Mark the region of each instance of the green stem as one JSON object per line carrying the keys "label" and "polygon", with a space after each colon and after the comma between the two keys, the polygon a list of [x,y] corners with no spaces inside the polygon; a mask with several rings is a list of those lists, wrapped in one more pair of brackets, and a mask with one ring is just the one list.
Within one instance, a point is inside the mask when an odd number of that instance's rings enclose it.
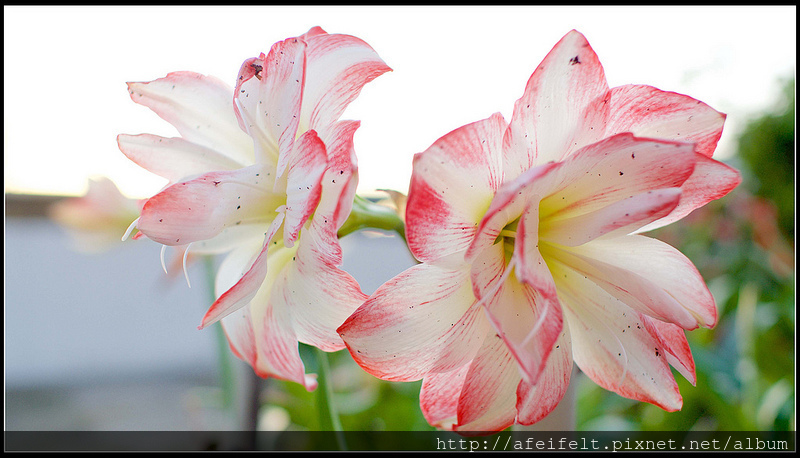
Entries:
{"label": "green stem", "polygon": [[329,365],[327,353],[320,349],[316,348],[316,354],[319,367],[317,395],[317,399],[319,416],[320,430],[325,431],[334,431],[336,436],[337,443],[341,451],[347,450],[342,427],[338,413],[334,403],[330,365]]}
{"label": "green stem", "polygon": [[[232,365],[230,359],[230,352],[227,338],[221,325],[214,326],[218,360],[218,367],[223,397],[223,409],[228,410],[233,408],[235,385],[234,375]],[[206,273],[206,283],[208,287],[208,293],[212,302],[216,299],[215,288],[215,276],[213,258],[210,256],[203,256],[203,262]]]}
{"label": "green stem", "polygon": [[391,208],[384,205],[378,204],[356,194],[353,204],[352,210],[348,218],[337,234],[340,238],[358,230],[368,228],[379,229],[396,232],[405,239],[405,226],[403,221],[396,211]]}

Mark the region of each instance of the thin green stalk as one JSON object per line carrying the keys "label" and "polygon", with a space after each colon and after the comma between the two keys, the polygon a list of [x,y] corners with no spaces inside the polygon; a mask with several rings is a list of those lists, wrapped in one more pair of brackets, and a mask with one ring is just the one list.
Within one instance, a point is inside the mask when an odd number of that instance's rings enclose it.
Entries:
{"label": "thin green stalk", "polygon": [[339,449],[344,452],[347,448],[339,415],[334,403],[330,365],[329,365],[327,353],[317,348],[316,353],[319,367],[317,397],[320,428],[323,431],[334,431]]}
{"label": "thin green stalk", "polygon": [[[221,325],[217,325],[212,327],[214,328],[217,351],[218,367],[223,397],[223,409],[228,410],[233,409],[235,386],[235,377],[230,358],[230,352],[227,338]],[[203,256],[203,262],[206,273],[206,282],[209,296],[212,302],[216,299],[215,288],[215,276],[213,258],[210,256]]]}

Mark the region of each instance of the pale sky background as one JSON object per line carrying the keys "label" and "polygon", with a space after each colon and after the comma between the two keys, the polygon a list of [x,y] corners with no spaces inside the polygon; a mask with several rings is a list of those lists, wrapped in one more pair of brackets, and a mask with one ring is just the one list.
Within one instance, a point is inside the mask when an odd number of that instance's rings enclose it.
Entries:
{"label": "pale sky background", "polygon": [[583,33],[599,56],[611,87],[632,83],[647,84],[696,98],[729,115],[717,155],[724,160],[734,152],[735,138],[745,121],[768,107],[779,93],[778,79],[794,76],[796,64],[796,6],[617,7],[444,7],[250,7],[4,6],[4,159],[6,192],[79,195],[85,191],[88,176],[108,175],[130,197],[147,197],[160,189],[166,181],[132,164],[117,148],[115,138],[118,133],[178,136],[175,130],[158,116],[130,100],[124,82],[154,80],[172,71],[189,70],[215,76],[233,85],[242,61],[267,51],[274,42],[301,34],[317,24],[330,33],[352,34],[368,42],[393,70],[368,84],[342,118],[362,120],[355,139],[360,169],[359,193],[385,187],[407,192],[412,156],[451,130],[500,111],[509,121],[514,101],[521,96],[528,78],[554,44],[573,27]]}

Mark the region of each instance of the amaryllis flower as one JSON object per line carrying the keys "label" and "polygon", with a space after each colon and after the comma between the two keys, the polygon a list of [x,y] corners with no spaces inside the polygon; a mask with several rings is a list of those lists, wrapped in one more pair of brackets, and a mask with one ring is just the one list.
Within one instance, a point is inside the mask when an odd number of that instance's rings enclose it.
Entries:
{"label": "amaryllis flower", "polygon": [[317,385],[312,375],[307,377],[299,355],[298,341],[329,351],[345,348],[335,329],[365,298],[354,279],[338,268],[342,259],[336,231],[349,214],[357,182],[353,136],[360,122],[338,120],[347,106],[358,95],[365,84],[390,69],[364,41],[348,35],[328,34],[317,26],[305,34],[273,44],[268,54],[246,60],[241,67],[234,90],[215,78],[188,72],[177,72],[149,83],[128,83],[132,99],[148,107],[176,127],[181,137],[165,138],[152,135],[118,136],[119,149],[135,162],[169,180],[167,187],[146,201],[136,225],[141,234],[165,245],[188,245],[191,253],[228,253],[217,274],[216,285],[219,296],[202,320],[201,328],[221,319],[233,350],[262,376],[272,376],[304,384],[309,391]]}
{"label": "amaryllis flower", "polygon": [[356,361],[368,372],[385,380],[408,381],[423,379],[419,403],[428,422],[438,427],[468,432],[500,430],[514,423],[532,424],[549,414],[564,396],[574,363],[596,383],[625,397],[652,403],[672,412],[683,404],[670,364],[694,384],[694,363],[683,330],[715,326],[717,316],[714,300],[694,265],[674,248],[638,233],[673,222],[713,199],[721,198],[741,181],[738,172],[711,158],[722,129],[725,116],[691,97],[636,84],[608,89],[602,66],[583,35],[572,30],[555,46],[531,77],[508,125],[500,114],[454,130],[415,157],[406,213],[408,245],[420,262],[380,287],[338,330]]}

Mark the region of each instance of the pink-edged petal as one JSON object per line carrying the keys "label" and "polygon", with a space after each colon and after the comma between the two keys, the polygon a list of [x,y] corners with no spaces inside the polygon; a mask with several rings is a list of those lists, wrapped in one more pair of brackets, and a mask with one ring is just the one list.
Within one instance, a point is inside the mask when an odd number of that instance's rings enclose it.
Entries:
{"label": "pink-edged petal", "polygon": [[261,165],[257,164],[252,166],[232,171],[211,172],[190,180],[174,184],[147,200],[143,207],[137,227],[150,239],[166,245],[179,245],[212,238],[220,233],[224,228],[250,222],[262,221],[266,224],[275,213],[275,209],[283,204],[284,196],[269,193],[272,183],[270,173]]}
{"label": "pink-edged petal", "polygon": [[360,121],[338,121],[328,128],[325,135],[321,137],[325,143],[328,156],[328,167],[322,181],[322,194],[316,215],[322,215],[326,218],[333,218],[336,222],[336,229],[340,228],[347,219],[351,211],[358,183],[357,168],[357,159],[355,153],[353,139],[355,132],[360,126]]}
{"label": "pink-edged petal", "polygon": [[535,165],[562,159],[578,148],[587,144],[577,137],[582,133],[576,126],[580,125],[585,115],[586,107],[595,99],[605,94],[608,89],[603,69],[596,55],[583,35],[574,30],[563,37],[548,54],[529,79],[522,97],[516,102],[508,131],[505,172],[508,177],[513,178]]}
{"label": "pink-edged petal", "polygon": [[696,209],[703,206],[713,200],[718,199],[726,195],[736,187],[741,181],[741,173],[723,163],[696,153],[696,164],[692,174],[682,185],[682,195],[679,205],[668,215],[651,223],[640,229],[636,232],[644,232],[664,226],[681,219]]}
{"label": "pink-edged petal", "polygon": [[309,391],[316,389],[317,383],[314,375],[306,375],[304,366],[299,354],[297,341],[286,304],[281,302],[281,296],[271,294],[273,291],[272,284],[265,282],[248,306],[238,310],[223,319],[223,325],[234,353],[252,366],[257,375],[265,378],[272,377],[299,383]]}
{"label": "pink-edged petal", "polygon": [[[697,269],[689,259],[677,250],[664,242],[640,235],[630,235],[619,239],[599,240],[570,250],[576,257],[571,257],[571,265],[582,270],[611,294],[625,301],[631,306],[646,314],[663,321],[671,322],[689,330],[698,326],[712,327],[716,324],[717,312],[714,299]],[[562,250],[557,256],[562,256]]]}
{"label": "pink-edged petal", "polygon": [[256,224],[247,224],[235,225],[224,228],[220,233],[211,239],[196,241],[191,243],[191,253],[202,254],[220,254],[228,252],[243,244],[255,241],[258,245],[254,252],[259,252],[264,235],[264,223],[258,223]]}
{"label": "pink-edged petal", "polygon": [[420,404],[423,415],[430,425],[447,430],[452,430],[457,421],[458,404],[461,391],[465,381],[470,365],[466,364],[450,372],[429,374],[423,380],[420,391]]}
{"label": "pink-edged petal", "polygon": [[539,225],[540,239],[567,246],[577,246],[602,237],[611,237],[628,234],[657,219],[666,216],[678,205],[681,195],[681,188],[666,188],[635,195],[631,197],[615,202],[598,210],[570,218],[554,219],[546,219]]}
{"label": "pink-edged petal", "polygon": [[517,280],[514,275],[507,277],[498,290],[491,296],[485,297],[483,301],[487,316],[519,366],[524,379],[531,384],[537,383],[552,349],[562,330],[562,318],[561,309],[553,287],[550,291],[543,292]]}
{"label": "pink-edged petal", "polygon": [[279,213],[265,234],[263,244],[259,253],[250,267],[232,287],[220,295],[205,314],[199,327],[201,329],[212,324],[227,315],[249,303],[264,284],[271,284],[276,276],[287,262],[292,250],[277,250],[281,254],[267,257],[271,247],[281,245],[272,240],[283,221],[283,216]]}
{"label": "pink-edged petal", "polygon": [[505,247],[503,243],[496,243],[480,252],[471,263],[470,277],[473,289],[474,296],[480,299],[487,295],[496,292],[504,280],[510,273],[507,269],[506,262]]}
{"label": "pink-edged petal", "polygon": [[327,157],[324,144],[314,131],[307,131],[293,145],[286,175],[286,218],[284,226],[284,243],[290,248],[298,236],[301,228],[315,210],[319,202],[322,190],[321,181],[327,166]]}
{"label": "pink-edged petal", "polygon": [[128,82],[128,90],[133,101],[146,106],[175,127],[183,138],[189,141],[206,147],[228,156],[235,161],[242,164],[253,163],[253,150],[252,141],[238,126],[231,99],[233,92],[231,88],[216,78],[191,72],[173,72],[162,78],[149,82]]}
{"label": "pink-edged petal", "polygon": [[503,178],[501,166],[502,138],[505,122],[499,113],[490,118],[458,128],[438,140],[426,151],[415,156],[406,210],[406,231],[409,247],[414,255],[421,261],[431,261],[466,249],[472,241],[479,223]]}
{"label": "pink-edged petal", "polygon": [[678,326],[670,323],[666,323],[643,315],[643,322],[650,333],[659,340],[666,353],[667,360],[671,366],[675,367],[692,385],[696,385],[696,376],[694,360],[684,330]]}
{"label": "pink-edged petal", "polygon": [[645,327],[640,314],[606,292],[583,275],[560,262],[551,259],[551,268],[557,283],[560,298],[572,342],[573,357],[575,362],[588,377],[604,388],[629,398],[654,404],[668,411],[679,410],[682,404],[682,398],[671,371],[660,341],[652,336]]}
{"label": "pink-edged petal", "polygon": [[277,286],[279,293],[283,295],[283,301],[292,309],[292,325],[299,341],[327,351],[337,351],[346,347],[336,330],[367,298],[354,278],[336,265],[341,262],[339,243],[335,231],[320,231],[313,225],[303,231],[296,256],[286,266]]}
{"label": "pink-edged petal", "polygon": [[[618,300],[637,311],[676,324],[687,329],[693,329],[698,327],[698,319],[668,292],[650,280],[645,271],[633,271],[607,263],[603,258],[595,258],[591,243],[571,250],[564,247],[558,248],[548,245],[544,247],[545,255],[549,261],[557,261],[566,264]],[[625,245],[617,239],[614,245],[621,250],[625,250]],[[658,258],[648,258],[649,263],[658,263]]]}
{"label": "pink-edged petal", "polygon": [[539,224],[539,200],[532,200],[519,218],[514,245],[514,257],[516,262],[515,266],[517,278],[547,296],[555,296],[555,287],[552,276],[539,250],[540,231]]}
{"label": "pink-edged petal", "polygon": [[638,138],[626,132],[603,140],[581,149],[565,160],[559,170],[558,184],[540,203],[540,219],[557,219],[580,215],[602,208],[614,202],[649,191],[666,188],[681,187],[693,173],[697,156],[693,144]]}
{"label": "pink-edged petal", "polygon": [[529,425],[540,421],[553,411],[564,396],[568,388],[573,367],[572,348],[568,326],[564,326],[561,333],[556,341],[548,358],[547,363],[537,383],[533,385],[522,379],[517,389],[517,422],[524,425]]}
{"label": "pink-edged petal", "polygon": [[606,136],[624,132],[630,132],[637,136],[696,143],[698,153],[711,158],[721,135],[726,116],[702,102],[685,95],[660,90],[650,86],[640,85],[627,85],[611,89],[609,96],[609,115],[605,130]]}
{"label": "pink-edged petal", "polygon": [[300,124],[302,129],[315,129],[322,133],[333,123],[338,120],[349,104],[355,99],[366,84],[382,74],[391,70],[370,46],[361,39],[348,35],[323,33],[322,29],[312,29],[302,37],[308,45],[307,54],[307,68]]}
{"label": "pink-edged petal", "polygon": [[251,58],[244,62],[240,70],[234,95],[236,114],[242,129],[253,137],[256,150],[256,161],[277,164],[277,176],[282,176],[289,161],[289,156],[298,128],[306,71],[306,43],[296,38],[291,38],[274,44],[267,55],[262,54],[257,58]]}
{"label": "pink-edged petal", "polygon": [[408,269],[378,288],[372,296],[347,319],[338,331],[356,362],[369,373],[382,379],[394,381],[417,381],[430,372],[441,372],[451,370],[463,364],[474,356],[489,328],[483,313],[476,303],[469,280],[469,271],[444,269],[431,264],[419,264]]}
{"label": "pink-edged petal", "polygon": [[240,168],[245,165],[230,157],[215,150],[186,140],[182,138],[167,138],[149,134],[131,135],[120,134],[117,138],[119,148],[129,159],[151,172],[168,179],[171,184],[191,176],[213,171],[233,170]]}
{"label": "pink-edged petal", "polygon": [[325,30],[318,26],[314,26],[305,33],[298,38],[300,38],[304,40],[304,41],[311,37],[318,35],[326,34],[327,32]]}
{"label": "pink-edged petal", "polygon": [[499,336],[489,335],[484,341],[478,353],[470,364],[458,402],[458,424],[454,426],[454,430],[466,433],[476,433],[502,430],[514,423],[516,415],[516,388],[520,382],[521,378],[516,362]]}

